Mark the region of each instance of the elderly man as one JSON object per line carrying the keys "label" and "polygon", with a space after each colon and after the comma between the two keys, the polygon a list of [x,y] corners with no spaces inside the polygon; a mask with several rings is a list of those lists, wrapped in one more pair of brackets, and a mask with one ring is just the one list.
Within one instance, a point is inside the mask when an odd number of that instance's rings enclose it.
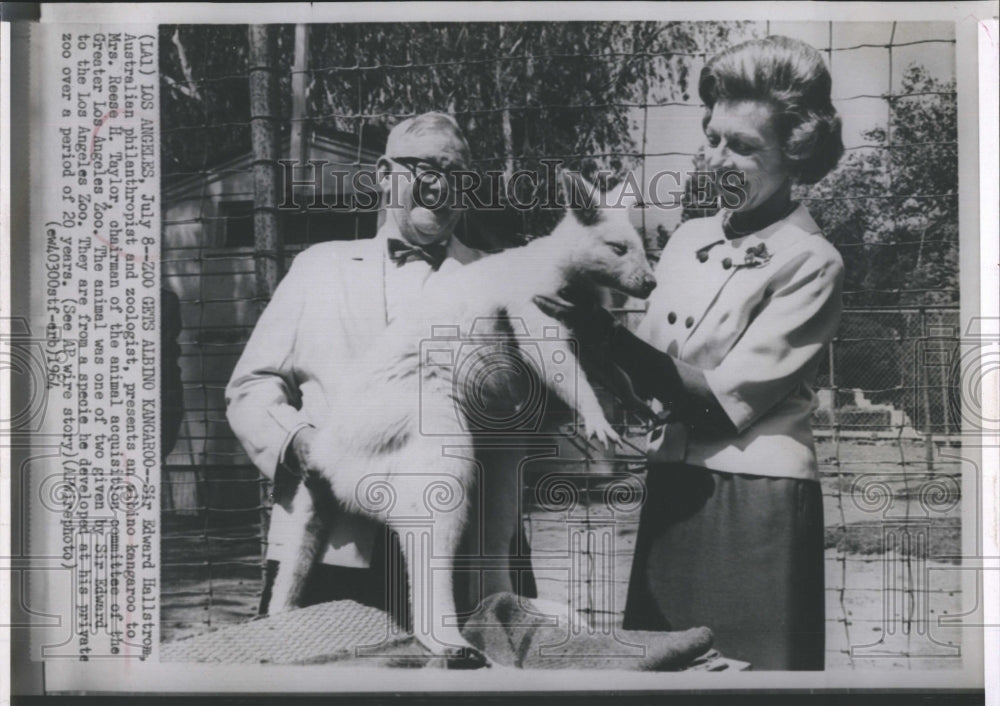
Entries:
{"label": "elderly man", "polygon": [[[386,217],[374,240],[328,242],[315,245],[298,256],[258,322],[226,389],[227,415],[232,428],[258,469],[274,482],[274,500],[268,539],[268,571],[260,611],[266,615],[272,584],[286,545],[288,508],[295,489],[308,470],[304,463],[317,426],[326,418],[337,393],[338,368],[356,356],[365,355],[375,339],[408,301],[418,296],[428,279],[473,261],[481,255],[452,236],[460,214],[446,192],[448,180],[432,177],[468,168],[469,147],[454,119],[443,113],[428,113],[401,122],[391,132],[376,172]],[[534,581],[520,523],[517,463],[521,456],[516,449],[477,450],[484,469],[481,507],[474,501],[471,521],[460,551],[455,580],[458,610],[471,610],[488,595],[508,590],[534,596]],[[348,598],[387,610],[405,622],[406,574],[386,528],[367,518],[343,513],[337,520],[330,542],[306,588],[305,604]]]}

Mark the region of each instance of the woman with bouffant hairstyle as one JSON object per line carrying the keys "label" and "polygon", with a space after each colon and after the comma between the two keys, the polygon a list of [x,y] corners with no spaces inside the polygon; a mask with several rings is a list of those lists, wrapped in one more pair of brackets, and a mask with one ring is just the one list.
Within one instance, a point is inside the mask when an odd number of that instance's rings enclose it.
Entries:
{"label": "woman with bouffant hairstyle", "polygon": [[702,71],[699,82],[699,94],[706,107],[702,128],[707,128],[717,101],[753,101],[769,104],[774,118],[774,124],[786,158],[793,164],[795,180],[802,184],[815,184],[834,168],[842,155],[841,122],[831,101],[831,76],[819,52],[802,42],[781,36],[773,36],[763,40],[755,40],[737,46],[714,57]]}
{"label": "woman with bouffant hairstyle", "polygon": [[648,310],[635,335],[616,325],[608,313],[587,303],[546,300],[538,304],[568,324],[579,337],[603,342],[612,360],[630,375],[635,391],[662,408],[664,422],[649,435],[646,500],[641,515],[625,613],[625,629],[678,630],[702,625],[713,629],[716,647],[728,657],[750,662],[754,669],[824,669],[824,525],[820,484],[809,418],[816,404],[812,384],[823,352],[837,330],[841,311],[842,259],[803,206],[791,198],[794,183],[815,183],[835,167],[843,150],[839,119],[831,102],[831,77],[819,52],[804,43],[784,37],[771,37],[734,46],[710,60],[702,71],[698,88],[705,105],[705,157],[722,189],[722,209],[712,217],[687,221],[671,236],[661,256]]}

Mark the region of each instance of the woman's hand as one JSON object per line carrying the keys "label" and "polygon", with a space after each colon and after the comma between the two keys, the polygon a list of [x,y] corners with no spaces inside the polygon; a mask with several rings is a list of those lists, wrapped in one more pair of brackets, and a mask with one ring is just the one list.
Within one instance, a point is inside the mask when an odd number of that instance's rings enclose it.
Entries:
{"label": "woman's hand", "polygon": [[566,325],[579,340],[581,344],[589,348],[606,349],[618,325],[613,316],[594,299],[579,302],[545,295],[535,295],[532,300],[538,308],[548,315]]}
{"label": "woman's hand", "polygon": [[594,379],[611,391],[624,406],[648,421],[659,424],[660,418],[636,392],[627,372],[620,367],[613,357],[613,341],[624,329],[618,325],[613,316],[592,298],[584,303],[579,303],[565,299],[540,295],[533,297],[534,303],[545,313],[567,326],[579,339],[582,350],[581,361],[588,377]]}
{"label": "woman's hand", "polygon": [[[626,397],[630,397],[643,406],[642,399],[657,398],[665,407],[665,413],[660,415],[649,412],[659,423],[669,417],[696,427],[722,429],[728,433],[735,432],[732,423],[717,401],[705,378],[703,371],[656,349],[615,322],[611,314],[592,299],[577,302],[545,296],[534,296],[533,301],[544,312],[568,326],[580,340],[590,359],[606,370],[620,369],[629,383]],[[620,394],[621,386],[612,386]]]}

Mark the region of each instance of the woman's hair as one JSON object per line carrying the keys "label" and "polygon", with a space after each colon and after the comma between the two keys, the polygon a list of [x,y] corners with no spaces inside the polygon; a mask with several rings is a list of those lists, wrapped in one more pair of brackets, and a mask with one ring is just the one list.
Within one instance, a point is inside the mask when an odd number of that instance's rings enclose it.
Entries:
{"label": "woman's hair", "polygon": [[835,167],[843,151],[841,135],[841,121],[831,101],[831,76],[819,52],[804,42],[781,36],[771,36],[765,39],[752,40],[730,48],[713,57],[702,70],[699,82],[699,94],[707,109],[702,125],[707,127],[716,101],[760,101],[770,104],[777,119],[777,131],[786,156],[796,167],[796,176],[799,183],[810,184],[817,182]]}

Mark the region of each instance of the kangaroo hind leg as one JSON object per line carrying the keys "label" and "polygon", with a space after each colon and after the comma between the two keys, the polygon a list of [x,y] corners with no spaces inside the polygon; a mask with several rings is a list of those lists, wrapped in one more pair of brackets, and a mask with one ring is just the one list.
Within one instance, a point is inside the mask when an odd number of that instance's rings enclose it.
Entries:
{"label": "kangaroo hind leg", "polygon": [[307,581],[320,553],[329,540],[331,517],[329,503],[317,501],[315,490],[300,484],[293,499],[288,521],[295,529],[287,534],[294,537],[290,546],[284,547],[273,586],[269,612],[275,614],[301,607]]}
{"label": "kangaroo hind leg", "polygon": [[415,477],[401,478],[400,483],[406,485],[411,517],[426,517],[426,522],[389,522],[399,535],[408,571],[414,634],[417,639],[434,654],[446,658],[449,667],[472,668],[488,665],[488,660],[469,644],[461,634],[456,622],[458,614],[454,594],[455,557],[469,517],[469,493],[473,492],[474,462],[469,459],[445,458],[441,456],[441,447],[436,446],[436,472]]}

